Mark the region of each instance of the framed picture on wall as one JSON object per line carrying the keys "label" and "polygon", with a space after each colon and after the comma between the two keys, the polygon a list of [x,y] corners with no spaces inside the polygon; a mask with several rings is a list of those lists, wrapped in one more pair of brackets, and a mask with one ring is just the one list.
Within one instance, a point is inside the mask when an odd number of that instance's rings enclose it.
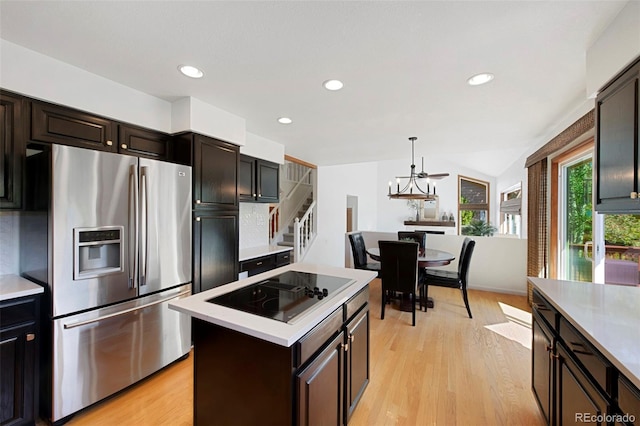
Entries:
{"label": "framed picture on wall", "polygon": [[439,211],[438,200],[437,196],[435,200],[421,200],[421,204],[420,208],[421,214],[421,220],[430,221],[435,220],[439,220]]}

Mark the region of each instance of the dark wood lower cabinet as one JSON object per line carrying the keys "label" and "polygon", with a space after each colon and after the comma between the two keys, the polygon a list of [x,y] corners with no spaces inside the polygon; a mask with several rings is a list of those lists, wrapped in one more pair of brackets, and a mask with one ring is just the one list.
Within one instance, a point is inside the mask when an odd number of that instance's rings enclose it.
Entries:
{"label": "dark wood lower cabinet", "polygon": [[552,333],[542,319],[538,316],[537,311],[534,310],[532,321],[533,340],[532,349],[532,389],[534,396],[548,425],[552,423],[553,406],[554,368],[553,358],[555,341]]}
{"label": "dark wood lower cabinet", "polygon": [[369,310],[366,308],[361,311],[345,325],[345,338],[348,344],[348,349],[346,353],[345,392],[345,423],[347,423],[356,407],[370,379],[369,350]]}
{"label": "dark wood lower cabinet", "polygon": [[344,362],[345,334],[341,331],[328,345],[306,368],[296,374],[298,425],[338,425],[342,423],[344,410],[343,386],[344,374]]}
{"label": "dark wood lower cabinet", "polygon": [[196,211],[193,226],[193,292],[198,293],[225,284],[236,281],[238,276],[238,246],[239,234],[238,215],[237,211],[226,212],[210,211]]}
{"label": "dark wood lower cabinet", "polygon": [[558,368],[557,383],[558,401],[556,413],[556,425],[567,425],[584,423],[599,424],[607,424],[605,416],[611,413],[608,407],[608,403],[569,354],[561,342],[557,349]]}
{"label": "dark wood lower cabinet", "polygon": [[556,310],[534,289],[533,295],[532,324],[532,391],[547,424],[556,426],[580,424],[609,425],[640,425],[640,391],[622,375],[604,355],[570,323],[570,320]]}
{"label": "dark wood lower cabinet", "polygon": [[36,417],[38,398],[38,340],[39,296],[30,296],[21,298],[0,302],[0,316],[2,323],[0,330],[0,364],[2,371],[0,375],[0,425],[25,425],[34,424]]}
{"label": "dark wood lower cabinet", "polygon": [[194,361],[194,425],[224,424],[243,425],[345,425],[369,382],[369,330],[368,287],[365,287],[288,348],[197,319],[193,319]]}

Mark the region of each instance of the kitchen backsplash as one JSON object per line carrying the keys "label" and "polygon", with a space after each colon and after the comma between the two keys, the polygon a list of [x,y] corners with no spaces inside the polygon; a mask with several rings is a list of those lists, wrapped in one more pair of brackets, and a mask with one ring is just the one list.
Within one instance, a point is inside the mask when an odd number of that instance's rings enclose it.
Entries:
{"label": "kitchen backsplash", "polygon": [[254,247],[269,245],[269,204],[261,203],[239,203],[239,217],[240,221],[239,232],[239,250]]}
{"label": "kitchen backsplash", "polygon": [[18,212],[4,211],[0,211],[0,275],[5,274],[19,274],[19,223],[20,217]]}

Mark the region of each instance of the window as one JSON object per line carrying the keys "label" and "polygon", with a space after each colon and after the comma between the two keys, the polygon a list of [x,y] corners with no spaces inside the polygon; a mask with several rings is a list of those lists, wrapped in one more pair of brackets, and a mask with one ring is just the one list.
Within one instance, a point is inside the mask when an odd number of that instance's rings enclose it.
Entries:
{"label": "window", "polygon": [[467,177],[459,176],[459,199],[458,212],[459,232],[466,226],[471,225],[473,221],[480,221],[489,224],[489,182],[479,180]]}
{"label": "window", "polygon": [[521,203],[522,196],[521,183],[518,183],[501,193],[500,214],[500,233],[508,235],[521,236]]}

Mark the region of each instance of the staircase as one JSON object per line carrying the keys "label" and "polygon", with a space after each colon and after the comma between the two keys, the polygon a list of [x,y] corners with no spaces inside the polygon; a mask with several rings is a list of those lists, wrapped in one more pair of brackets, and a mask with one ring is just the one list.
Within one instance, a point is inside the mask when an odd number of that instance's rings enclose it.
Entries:
{"label": "staircase", "polygon": [[314,200],[315,172],[315,167],[307,163],[292,161],[286,159],[285,164],[280,167],[280,188],[281,194],[279,204],[271,207],[269,219],[270,243],[281,246],[293,247],[293,261],[297,262],[302,260],[316,237],[316,214],[317,208]]}
{"label": "staircase", "polygon": [[[277,243],[278,246],[283,246],[294,247],[295,222],[291,222],[288,226],[287,232],[282,233],[282,240]],[[313,192],[307,198],[299,210],[296,216],[298,218],[302,218],[307,212],[307,211],[313,202]]]}

